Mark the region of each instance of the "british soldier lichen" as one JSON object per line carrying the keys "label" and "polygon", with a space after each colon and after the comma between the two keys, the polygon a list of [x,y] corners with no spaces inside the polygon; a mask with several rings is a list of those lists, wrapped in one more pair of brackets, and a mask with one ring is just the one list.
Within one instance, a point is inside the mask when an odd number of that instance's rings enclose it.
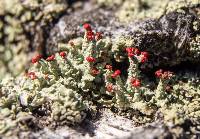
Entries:
{"label": "british soldier lichen", "polygon": [[[164,115],[164,122],[169,123],[179,124],[188,119],[194,120],[199,118],[199,101],[200,83],[198,77],[184,76],[177,75],[169,71],[159,70],[155,72],[155,76],[158,78],[158,82],[149,81],[147,77],[141,72],[141,67],[150,61],[153,56],[150,52],[142,51],[135,47],[133,41],[129,38],[123,37],[117,41],[112,46],[110,39],[105,37],[103,33],[93,31],[90,24],[84,24],[85,33],[84,37],[76,38],[66,43],[59,43],[59,52],[44,58],[39,54],[34,56],[31,61],[32,65],[25,75],[14,78],[6,78],[1,82],[0,87],[1,96],[0,101],[0,118],[2,122],[0,122],[0,132],[6,134],[11,130],[14,130],[17,125],[23,131],[27,124],[19,122],[26,117],[33,119],[38,110],[42,108],[46,117],[50,124],[55,123],[58,125],[79,123],[85,118],[87,109],[89,105],[88,101],[92,101],[108,107],[115,107],[121,111],[128,110],[139,111],[139,115],[133,115],[134,119],[140,123],[146,123],[154,120],[156,111]],[[114,63],[126,63],[127,69]],[[174,115],[169,115],[169,113]]]}

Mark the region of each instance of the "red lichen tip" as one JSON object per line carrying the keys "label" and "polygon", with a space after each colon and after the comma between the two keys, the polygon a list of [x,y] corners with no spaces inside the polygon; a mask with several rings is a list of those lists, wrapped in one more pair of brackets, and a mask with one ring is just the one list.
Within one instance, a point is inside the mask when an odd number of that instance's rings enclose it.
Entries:
{"label": "red lichen tip", "polygon": [[65,58],[66,54],[64,51],[62,52],[60,52],[59,55],[63,58]]}
{"label": "red lichen tip", "polygon": [[88,41],[91,41],[95,39],[94,32],[90,31],[86,32],[86,37]]}
{"label": "red lichen tip", "polygon": [[47,58],[46,60],[48,61],[52,61],[55,60],[55,55],[52,55],[48,57]]}
{"label": "red lichen tip", "polygon": [[35,56],[34,56],[31,61],[33,64],[37,63],[42,57],[43,56],[39,54]]}
{"label": "red lichen tip", "polygon": [[108,84],[107,86],[106,84],[106,90],[109,92],[113,92],[114,88],[113,90],[113,85],[112,84]]}
{"label": "red lichen tip", "polygon": [[156,77],[164,79],[169,79],[173,76],[173,72],[168,71],[164,71],[161,69],[155,72]]}
{"label": "red lichen tip", "polygon": [[173,72],[167,71],[165,71],[162,76],[163,79],[169,79],[173,76]]}
{"label": "red lichen tip", "polygon": [[148,52],[141,52],[140,58],[141,56],[141,62],[143,63],[147,61],[148,59]]}
{"label": "red lichen tip", "polygon": [[161,69],[157,70],[155,73],[156,77],[160,78],[161,76],[162,78],[163,70]]}
{"label": "red lichen tip", "polygon": [[91,74],[93,75],[97,75],[101,72],[96,68],[93,68],[92,70],[91,68]]}
{"label": "red lichen tip", "polygon": [[148,61],[148,58],[142,55],[141,58],[141,63],[144,63]]}
{"label": "red lichen tip", "polygon": [[140,54],[140,50],[136,48],[135,48],[134,52],[137,56],[138,55]]}
{"label": "red lichen tip", "polygon": [[35,73],[36,72],[30,72],[27,74],[30,79],[33,80],[37,79],[37,77]]}
{"label": "red lichen tip", "polygon": [[140,53],[140,52],[137,48],[131,47],[127,47],[126,49],[126,53],[127,52],[129,57],[133,57],[135,55],[139,55]]}
{"label": "red lichen tip", "polygon": [[97,41],[101,39],[102,39],[102,33],[100,32],[96,32],[96,36],[95,37]]}
{"label": "red lichen tip", "polygon": [[96,60],[96,59],[90,56],[86,57],[86,60],[89,62],[95,62]]}
{"label": "red lichen tip", "polygon": [[140,87],[141,85],[141,81],[138,79],[133,78],[132,80],[131,78],[131,85],[134,87]]}
{"label": "red lichen tip", "polygon": [[112,65],[106,65],[105,68],[111,71],[112,69]]}
{"label": "red lichen tip", "polygon": [[128,57],[133,57],[134,55],[134,53],[128,53]]}
{"label": "red lichen tip", "polygon": [[126,50],[127,53],[133,53],[135,49],[136,48],[131,47],[127,47]]}
{"label": "red lichen tip", "polygon": [[121,74],[121,71],[120,70],[116,70],[111,76],[113,78],[115,78]]}
{"label": "red lichen tip", "polygon": [[91,29],[91,25],[87,23],[85,23],[84,25],[83,23],[83,28],[88,31],[89,31],[93,30]]}
{"label": "red lichen tip", "polygon": [[141,56],[142,55],[146,57],[150,56],[149,55],[148,52],[141,52]]}
{"label": "red lichen tip", "polygon": [[114,73],[114,74],[119,75],[121,74],[121,71],[120,70],[116,70]]}

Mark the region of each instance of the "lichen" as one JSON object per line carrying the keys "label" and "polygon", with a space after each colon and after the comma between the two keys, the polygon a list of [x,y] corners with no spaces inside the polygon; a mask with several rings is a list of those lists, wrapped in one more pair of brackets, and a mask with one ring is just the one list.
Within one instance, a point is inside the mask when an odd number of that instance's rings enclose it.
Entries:
{"label": "lichen", "polygon": [[115,5],[118,6],[123,3],[123,0],[95,0],[97,4],[99,4],[101,6],[107,6],[111,7]]}
{"label": "lichen", "polygon": [[28,0],[24,1],[18,0],[0,0],[0,20],[1,18],[0,25],[0,53],[5,53],[1,56],[0,63],[0,67],[4,72],[0,76],[0,80],[4,76],[8,75],[11,76],[16,76],[20,74],[25,68],[29,59],[25,58],[30,54],[33,49],[37,51],[41,51],[41,46],[43,42],[43,30],[52,24],[55,19],[67,9],[67,3],[63,0],[41,0],[43,1],[37,0]]}
{"label": "lichen", "polygon": [[128,21],[144,19],[151,18],[158,18],[162,16],[165,12],[165,8],[167,5],[169,1],[170,0],[161,0],[163,1],[157,0],[152,1],[146,0],[133,0],[135,1],[130,0],[126,0],[120,8],[116,15],[119,19],[119,20],[123,22],[123,21],[128,22]]}
{"label": "lichen", "polygon": [[180,12],[184,12],[182,10],[186,7],[192,7],[200,3],[200,1],[198,0],[176,0],[174,1],[170,1],[167,6],[166,9],[166,13],[169,13],[173,11]]}
{"label": "lichen", "polygon": [[[103,16],[100,12],[91,16],[89,20],[85,19],[89,12],[84,16],[82,21],[89,21],[96,27],[100,24],[108,23],[107,27],[103,27],[96,30],[105,31],[101,33],[93,30],[90,24],[82,24],[85,31],[84,36],[76,36],[84,32],[79,32],[73,28],[69,30],[78,34],[68,36],[68,23],[75,21],[79,22],[79,19],[68,22],[63,20],[80,17],[85,14],[84,10],[81,14],[73,14],[67,18],[62,18],[58,25],[61,30],[57,32],[49,33],[50,28],[54,25],[56,20],[67,10],[67,0],[0,0],[0,95],[0,136],[12,138],[12,135],[16,136],[22,131],[36,131],[47,127],[56,128],[59,126],[68,125],[73,126],[82,122],[91,111],[95,112],[103,107],[112,110],[118,114],[131,118],[138,125],[144,125],[151,122],[158,121],[164,123],[173,132],[178,135],[185,130],[181,126],[190,121],[191,134],[196,134],[194,127],[199,126],[200,114],[200,82],[199,71],[186,71],[180,67],[173,72],[168,71],[183,62],[190,62],[197,67],[199,66],[200,50],[200,24],[199,0],[94,0],[103,8],[109,7]],[[47,56],[48,50],[45,51],[44,56],[40,55],[44,49],[52,40],[56,43],[55,54]],[[111,24],[103,18],[114,11],[120,23],[111,18]],[[55,34],[62,32],[62,42],[48,37],[50,35],[61,36]],[[121,22],[140,21],[129,24],[121,24]],[[67,43],[64,38],[73,38]],[[104,22],[96,21],[90,21],[95,18]],[[52,46],[47,49],[52,49],[51,53],[54,51]],[[94,6],[94,13],[98,8]],[[50,42],[45,44],[47,38]],[[75,23],[75,27],[79,23]],[[163,69],[156,70],[162,67]]]}
{"label": "lichen", "polygon": [[40,55],[34,56],[31,61],[33,65],[31,67],[24,76],[19,76],[16,78],[6,78],[1,82],[0,87],[1,96],[0,101],[0,111],[1,119],[5,119],[0,124],[0,130],[2,134],[7,134],[16,129],[21,130],[28,130],[28,123],[22,122],[27,116],[29,120],[34,121],[35,115],[41,115],[38,111],[42,109],[43,113],[42,117],[46,116],[46,120],[51,124],[62,125],[66,124],[73,125],[84,120],[87,110],[92,103],[87,103],[89,102],[110,108],[114,107],[120,111],[132,115],[133,120],[138,123],[143,124],[154,121],[156,118],[155,112],[163,116],[164,123],[178,125],[189,119],[195,124],[199,121],[199,102],[200,82],[198,74],[175,73],[161,69],[155,72],[156,81],[150,81],[148,77],[142,72],[141,67],[151,61],[153,53],[140,50],[134,46],[135,41],[128,37],[119,37],[115,43],[111,43],[111,38],[105,37],[102,33],[93,31],[90,25],[86,23],[83,26],[85,33],[83,37],[79,37],[69,41],[68,43],[58,43],[59,52],[50,56],[45,59]]}
{"label": "lichen", "polygon": [[195,58],[199,58],[200,56],[200,35],[196,35],[198,36],[194,37],[190,43],[190,49],[189,47],[192,56]]}
{"label": "lichen", "polygon": [[174,1],[168,0],[152,0],[154,1],[148,0],[126,0],[122,1],[102,0],[97,0],[97,2],[99,5],[103,5],[109,7],[113,7],[111,6],[116,5],[118,10],[117,9],[116,16],[122,22],[127,22],[148,19],[159,19],[162,15],[167,14],[174,11],[179,12],[185,12],[182,10],[186,7],[192,7],[195,5],[199,4],[200,2],[199,0],[172,0]]}

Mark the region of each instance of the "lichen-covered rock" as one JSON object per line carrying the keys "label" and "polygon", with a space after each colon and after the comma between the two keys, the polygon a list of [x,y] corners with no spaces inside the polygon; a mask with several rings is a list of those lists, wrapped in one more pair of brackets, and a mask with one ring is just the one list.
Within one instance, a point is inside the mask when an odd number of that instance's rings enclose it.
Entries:
{"label": "lichen-covered rock", "polygon": [[[32,126],[38,130],[46,126],[74,125],[81,122],[85,119],[87,110],[96,111],[96,105],[105,107],[116,111],[120,114],[128,117],[138,124],[146,124],[158,120],[162,121],[166,126],[171,127],[175,125],[174,131],[176,136],[184,132],[183,128],[178,128],[190,120],[192,126],[198,126],[199,122],[199,99],[200,85],[198,71],[195,73],[183,72],[181,75],[178,70],[173,73],[169,71],[159,70],[155,72],[156,81],[152,72],[159,67],[170,67],[188,61],[199,67],[199,22],[198,3],[184,6],[184,4],[160,16],[155,19],[137,22],[133,22],[129,25],[124,25],[118,22],[114,19],[107,22],[108,19],[114,15],[106,14],[110,10],[106,11],[99,10],[96,7],[80,14],[75,13],[71,15],[63,17],[52,31],[47,41],[50,46],[47,51],[50,56],[46,58],[39,55],[34,56],[31,61],[34,64],[25,72],[25,76],[21,75],[16,78],[10,78],[6,77],[0,84],[0,120],[0,133],[4,136],[9,136],[12,134],[17,134],[21,131],[30,131]],[[0,51],[3,61],[10,61],[10,56],[15,49],[8,49],[8,47],[3,47]],[[78,30],[79,28],[85,30],[84,37],[76,37],[84,33]],[[98,25],[104,23],[108,26],[98,28]],[[79,15],[84,15],[84,19],[78,19]],[[91,26],[82,22],[93,22]],[[17,48],[16,53],[20,53],[22,49]],[[92,27],[96,27],[98,31],[93,31]],[[151,12],[157,8],[152,6]],[[92,11],[94,12],[91,16],[87,17]],[[146,69],[151,70],[147,74]],[[44,124],[40,125],[42,119]],[[35,2],[32,6],[37,6]],[[11,35],[8,39],[13,39]],[[8,66],[4,66],[5,71]],[[19,33],[20,29],[15,31]],[[196,134],[196,128],[193,133]],[[42,21],[46,21],[45,17]],[[97,18],[97,21],[92,21]],[[42,24],[46,22],[39,22]],[[98,12],[99,16],[96,16]]]}
{"label": "lichen-covered rock", "polygon": [[51,108],[52,112],[51,117],[53,121],[57,121],[57,123],[62,124],[73,124],[73,125],[77,123],[81,123],[83,119],[84,119],[86,115],[83,110],[85,110],[85,107],[80,100],[81,97],[73,90],[72,89],[68,89],[64,86],[58,86],[56,91],[54,91],[55,95],[53,99],[54,99]]}
{"label": "lichen-covered rock", "polygon": [[116,13],[115,15],[120,21],[125,22],[129,22],[135,20],[154,19],[158,19],[162,16],[171,12],[175,12],[173,11],[179,12],[183,12],[182,10],[187,7],[187,8],[192,7],[195,5],[199,4],[199,0],[156,0],[152,1],[148,0],[106,0],[96,0],[97,4],[101,5],[99,6],[113,7],[113,6],[117,7]]}
{"label": "lichen-covered rock", "polygon": [[76,38],[82,35],[83,35],[83,29],[81,32],[81,25],[84,23],[90,23],[93,28],[99,32],[101,32],[108,36],[109,36],[114,32],[117,30],[117,23],[113,13],[107,10],[101,9],[94,5],[90,3],[85,3],[87,4],[83,4],[83,6],[81,10],[74,11],[74,12],[68,15],[65,15],[61,18],[59,20],[56,25],[52,29],[49,34],[49,37],[45,46],[46,48],[46,53],[50,55],[58,51],[58,44],[61,43],[65,43],[74,38]]}
{"label": "lichen-covered rock", "polygon": [[[63,0],[27,0],[23,1],[17,0],[6,0],[8,1],[0,0],[0,20],[1,18],[0,25],[0,51],[1,55],[0,62],[0,67],[3,71],[0,76],[0,79],[7,74],[11,76],[16,76],[20,74],[26,68],[28,60],[29,55],[32,50],[42,51],[42,46],[45,41],[43,37],[46,35],[44,30],[49,30],[53,23],[67,8],[67,3]],[[15,67],[15,69],[12,68]]]}
{"label": "lichen-covered rock", "polygon": [[[84,111],[87,110],[85,106],[82,102],[80,95],[75,91],[66,87],[63,83],[62,78],[51,86],[43,84],[40,88],[38,85],[40,84],[36,81],[32,81],[31,79],[27,79],[27,76],[22,78],[13,80],[4,80],[1,84],[1,94],[2,96],[0,102],[0,107],[1,119],[0,128],[1,134],[10,135],[12,130],[14,134],[20,131],[29,130],[29,123],[36,119],[33,115],[37,115],[37,111],[42,108],[43,112],[48,117],[45,119],[51,123],[55,123],[59,125],[64,124],[73,125],[82,122],[86,115]],[[25,122],[21,123],[22,120],[29,121],[28,123]]]}
{"label": "lichen-covered rock", "polygon": [[[122,37],[117,40],[115,45],[112,46],[109,38],[103,37],[103,34],[93,31],[90,25],[86,23],[82,26],[85,30],[85,34],[83,38],[80,37],[69,41],[68,43],[58,43],[58,49],[59,53],[54,54],[44,59],[39,55],[34,56],[31,61],[34,65],[26,72],[25,76],[20,76],[16,78],[7,78],[2,81],[0,91],[1,91],[0,106],[2,116],[6,115],[6,121],[2,122],[2,127],[1,132],[5,134],[17,127],[21,130],[28,130],[28,126],[26,122],[21,125],[16,117],[24,120],[24,116],[34,123],[35,114],[40,116],[41,108],[45,117],[49,124],[62,125],[73,125],[80,122],[85,118],[87,109],[92,109],[91,102],[110,108],[113,107],[119,110],[122,114],[129,115],[136,123],[143,124],[154,121],[156,117],[155,113],[162,115],[163,121],[166,125],[182,125],[186,120],[190,120],[194,124],[198,124],[199,114],[198,100],[200,90],[199,86],[200,84],[198,75],[191,74],[175,75],[169,71],[159,70],[155,72],[158,82],[149,81],[148,77],[144,75],[139,66],[144,65],[152,59],[147,51],[141,51],[135,47],[131,47],[134,43],[131,38]],[[124,63],[125,67],[114,65],[114,62]],[[125,57],[118,57],[119,53]]]}
{"label": "lichen-covered rock", "polygon": [[[184,7],[180,10],[175,10],[171,12],[165,13],[159,18],[153,19],[146,19],[137,21],[133,20],[127,25],[117,21],[114,15],[115,14],[106,9],[103,13],[101,9],[95,8],[88,9],[81,12],[76,12],[73,14],[65,16],[61,19],[52,31],[46,47],[48,52],[51,53],[58,51],[58,44],[65,42],[72,38],[76,38],[77,35],[82,35],[78,31],[80,27],[79,25],[84,22],[90,22],[97,30],[102,32],[105,34],[110,36],[113,51],[115,51],[114,56],[116,61],[121,62],[127,57],[122,54],[124,54],[122,49],[127,46],[122,46],[125,45],[129,46],[131,45],[141,50],[149,52],[151,57],[150,61],[146,64],[141,67],[144,69],[151,69],[157,67],[166,67],[178,65],[183,62],[188,61],[195,63],[199,63],[198,48],[199,16],[198,8],[199,8],[198,4],[194,3],[189,6]],[[79,19],[80,16],[84,18]],[[77,25],[73,23],[78,23]]]}
{"label": "lichen-covered rock", "polygon": [[198,35],[192,39],[190,43],[190,49],[189,47],[191,54],[192,56],[193,54],[193,58],[195,58],[199,59],[200,55],[200,35]]}
{"label": "lichen-covered rock", "polygon": [[[152,55],[151,64],[147,65],[148,68],[177,65],[185,61],[190,61],[193,63],[199,63],[198,48],[198,24],[194,28],[194,24],[199,22],[198,16],[192,12],[186,12],[187,10],[183,13],[173,12],[162,16],[159,20],[149,20],[137,23],[134,23],[128,26],[129,32],[121,34],[124,38],[124,44],[131,41],[132,45],[142,50],[148,51]],[[115,38],[113,46],[118,45]],[[124,59],[124,55],[120,55],[121,58]],[[119,48],[118,52],[121,52],[121,48]],[[195,13],[195,11],[197,10],[193,9]]]}
{"label": "lichen-covered rock", "polygon": [[163,15],[165,14],[166,10],[165,10],[170,0],[161,0],[163,1],[157,0],[152,1],[146,0],[126,0],[119,9],[119,10],[116,14],[120,21],[127,22],[133,20],[138,20],[151,18],[159,18]]}
{"label": "lichen-covered rock", "polygon": [[[100,77],[103,72],[103,69],[106,63],[104,60],[109,62],[109,57],[106,57],[109,51],[110,47],[108,39],[103,39],[100,33],[96,32],[94,37],[94,35],[91,31],[91,37],[87,31],[84,38],[79,38],[75,40],[71,40],[70,44],[59,44],[61,52],[54,55],[49,56],[46,60],[42,59],[41,55],[37,55],[33,57],[31,62],[34,64],[24,76],[20,76],[15,79],[13,78],[6,78],[1,82],[1,86],[0,91],[1,91],[0,108],[3,116],[5,111],[11,112],[13,118],[7,117],[9,121],[13,121],[18,126],[17,120],[15,117],[21,112],[26,112],[29,114],[34,115],[42,108],[45,114],[44,114],[51,123],[56,123],[56,125],[60,125],[64,124],[73,125],[81,122],[85,118],[87,109],[86,104],[83,103],[83,99],[81,95],[86,96],[86,97],[90,95],[90,92],[96,89],[96,84],[100,83],[101,79]],[[7,133],[4,129],[9,123],[2,122],[2,132]],[[98,65],[98,69],[93,65],[97,62],[101,62]],[[92,50],[96,48],[96,51]],[[9,129],[16,128],[14,127]]]}
{"label": "lichen-covered rock", "polygon": [[123,0],[95,0],[95,2],[101,6],[107,6],[112,7],[116,5],[117,6],[118,6],[123,3]]}

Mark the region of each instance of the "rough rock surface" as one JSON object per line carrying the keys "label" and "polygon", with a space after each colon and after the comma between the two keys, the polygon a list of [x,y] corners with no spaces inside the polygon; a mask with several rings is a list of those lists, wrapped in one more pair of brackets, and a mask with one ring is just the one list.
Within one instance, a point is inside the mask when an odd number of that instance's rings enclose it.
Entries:
{"label": "rough rock surface", "polygon": [[142,126],[138,126],[131,120],[122,116],[116,115],[112,112],[110,110],[104,109],[98,113],[97,117],[91,120],[87,119],[80,125],[79,126],[71,127],[65,126],[59,127],[55,130],[52,129],[47,127],[39,131],[35,132],[21,132],[19,135],[20,138],[25,138],[27,137],[33,139],[37,138],[38,139],[66,139],[70,138],[75,139],[79,138],[88,139],[122,139],[141,139],[139,138],[147,139],[164,138],[168,139],[173,138],[185,138],[185,139],[193,137],[193,138],[197,138],[198,137],[198,133],[197,132],[197,136],[191,136],[191,131],[187,128],[188,123],[183,124],[185,125],[166,127],[162,122],[158,120],[152,123],[147,124]]}
{"label": "rough rock surface", "polygon": [[[29,134],[30,139],[31,138],[52,138],[56,139],[75,138],[82,138],[86,139],[91,138],[96,138],[115,139],[113,138],[120,139],[120,138],[127,139],[138,139],[142,137],[145,139],[152,139],[156,138],[160,136],[167,136],[166,130],[163,125],[157,122],[149,124],[149,125],[137,127],[135,126],[132,120],[119,116],[114,115],[111,111],[105,110],[104,110],[99,113],[101,113],[96,120],[87,120],[82,123],[79,127],[75,127],[71,128],[67,127],[63,127],[59,128],[55,131],[49,130],[51,129],[46,128],[36,133],[33,133]],[[22,133],[21,132],[21,137],[25,136],[28,134]],[[163,134],[165,133],[166,135]]]}

